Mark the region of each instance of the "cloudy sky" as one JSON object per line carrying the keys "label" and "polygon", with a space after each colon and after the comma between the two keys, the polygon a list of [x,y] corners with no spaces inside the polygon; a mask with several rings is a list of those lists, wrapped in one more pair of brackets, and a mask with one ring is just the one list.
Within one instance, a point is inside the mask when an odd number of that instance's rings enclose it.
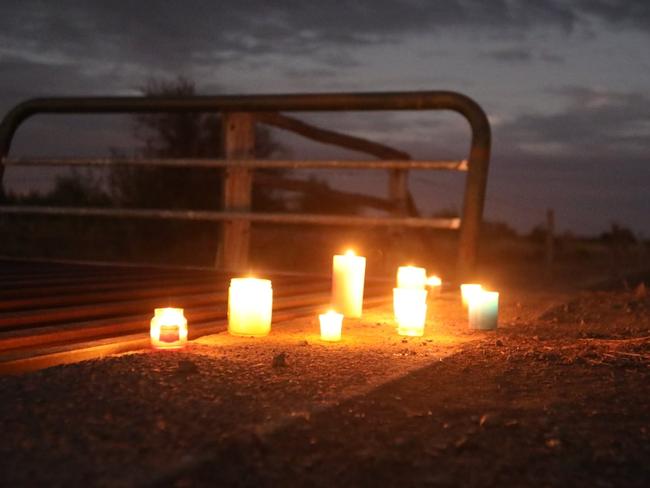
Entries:
{"label": "cloudy sky", "polygon": [[[2,1],[0,8],[0,114],[25,98],[48,95],[132,95],[149,79],[172,79],[181,76],[194,80],[200,94],[219,94],[452,89],[465,93],[483,105],[493,125],[493,151],[486,210],[488,218],[506,221],[524,232],[542,220],[546,208],[555,208],[559,228],[597,234],[616,221],[650,237],[650,13],[648,0],[401,0],[341,0],[333,2],[241,0],[233,1]],[[396,146],[422,158],[465,158],[469,133],[463,119],[453,113],[404,113],[309,115],[309,120]],[[11,156],[100,155],[112,147],[126,147],[131,143],[129,121],[121,118],[44,116],[31,119],[19,132]],[[417,172],[410,180],[419,207],[426,212],[461,206],[458,191],[463,180],[455,176]],[[382,174],[345,172],[328,177],[342,188],[384,193],[386,182]],[[47,184],[46,175],[13,171],[7,173],[6,185],[14,190]],[[291,139],[293,157],[323,157],[335,152]]]}

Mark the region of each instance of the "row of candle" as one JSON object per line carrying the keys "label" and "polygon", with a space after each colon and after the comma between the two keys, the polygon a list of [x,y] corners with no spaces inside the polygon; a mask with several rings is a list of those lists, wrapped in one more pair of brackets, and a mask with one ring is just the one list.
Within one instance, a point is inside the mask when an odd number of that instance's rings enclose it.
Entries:
{"label": "row of candle", "polygon": [[[334,255],[332,273],[332,310],[319,316],[321,338],[326,341],[340,341],[343,317],[358,318],[362,316],[366,258],[349,251],[344,255]],[[266,336],[271,330],[273,285],[270,280],[251,278],[233,278],[230,283],[228,298],[228,330],[231,335],[251,337]],[[398,334],[409,336],[423,336],[426,320],[428,287],[432,294],[440,293],[442,282],[437,276],[428,277],[424,268],[412,266],[401,266],[397,273],[397,287],[393,289],[393,305]],[[187,341],[187,322],[181,308],[162,308],[156,310],[151,322],[150,332],[152,345],[158,348],[182,347]],[[465,284],[461,286],[463,304],[468,307],[470,327],[477,329],[490,329],[496,327],[498,310],[498,293],[483,290],[481,285]]]}

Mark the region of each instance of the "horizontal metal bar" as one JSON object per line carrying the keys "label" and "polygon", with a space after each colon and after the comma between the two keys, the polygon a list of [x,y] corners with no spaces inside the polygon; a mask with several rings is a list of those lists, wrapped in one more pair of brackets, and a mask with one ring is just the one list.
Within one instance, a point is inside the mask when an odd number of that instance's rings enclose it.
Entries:
{"label": "horizontal metal bar", "polygon": [[379,217],[367,216],[350,216],[307,214],[243,212],[227,212],[176,210],[122,209],[100,208],[88,208],[37,206],[25,206],[12,205],[8,206],[0,206],[0,214],[24,214],[70,216],[164,219],[195,221],[222,221],[245,220],[262,223],[295,224],[332,225],[357,226],[398,226],[414,228],[432,228],[455,229],[460,228],[460,219],[456,218]]}
{"label": "horizontal metal bar", "polygon": [[215,168],[230,167],[280,169],[278,168],[309,169],[317,168],[328,169],[400,169],[423,170],[445,170],[468,171],[468,160],[441,160],[437,161],[423,160],[283,160],[236,160],[185,158],[179,159],[121,159],[103,158],[81,159],[58,159],[53,158],[37,159],[32,158],[26,159],[5,158],[0,162],[4,165],[9,166],[134,166],[183,167]]}

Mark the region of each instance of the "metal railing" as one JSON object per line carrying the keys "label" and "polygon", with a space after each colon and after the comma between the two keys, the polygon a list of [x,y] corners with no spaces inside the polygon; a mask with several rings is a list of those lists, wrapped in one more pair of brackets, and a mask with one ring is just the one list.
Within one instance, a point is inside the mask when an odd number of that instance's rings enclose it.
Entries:
{"label": "metal railing", "polygon": [[[471,274],[475,265],[487,180],[491,140],[489,120],[478,104],[462,94],[446,91],[412,92],[227,96],[155,97],[87,97],[32,99],[17,105],[5,116],[0,126],[0,184],[6,165],[82,165],[93,166],[126,165],[181,167],[225,168],[223,212],[129,209],[54,207],[6,205],[0,206],[0,213],[93,216],[218,221],[225,223],[217,261],[219,266],[229,268],[244,268],[248,258],[250,222],[265,222],[298,224],[395,226],[459,229],[458,267],[461,277]],[[8,158],[13,136],[22,122],[34,114],[134,113],[188,113],[222,112],[225,159],[149,159],[145,160],[111,159],[47,159],[17,160]],[[372,217],[307,214],[286,214],[251,212],[252,171],[259,168],[346,168],[391,170],[391,198],[405,200],[407,170],[447,170],[467,172],[461,219],[424,218],[404,216]],[[278,113],[282,111],[298,112],[321,111],[375,111],[379,110],[451,110],[463,115],[471,127],[471,144],[468,159],[456,161],[412,161],[407,154],[379,144],[313,127]],[[383,159],[378,161],[300,161],[259,160],[254,158],[254,123],[268,124],[319,140],[368,153]]]}

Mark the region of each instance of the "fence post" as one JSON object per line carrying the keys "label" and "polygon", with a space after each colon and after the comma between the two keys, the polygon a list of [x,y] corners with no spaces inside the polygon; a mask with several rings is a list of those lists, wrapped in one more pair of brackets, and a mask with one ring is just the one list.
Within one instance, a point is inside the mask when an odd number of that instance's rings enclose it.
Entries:
{"label": "fence post", "polygon": [[[254,159],[255,137],[254,117],[250,113],[230,112],[224,112],[222,122],[224,153],[225,159]],[[250,222],[243,220],[226,221],[223,226],[220,245],[218,250],[216,263],[217,267],[224,269],[240,270],[247,267],[250,237]],[[251,207],[252,179],[252,170],[245,168],[229,167],[224,171],[223,192],[223,210],[228,211],[249,211]]]}

